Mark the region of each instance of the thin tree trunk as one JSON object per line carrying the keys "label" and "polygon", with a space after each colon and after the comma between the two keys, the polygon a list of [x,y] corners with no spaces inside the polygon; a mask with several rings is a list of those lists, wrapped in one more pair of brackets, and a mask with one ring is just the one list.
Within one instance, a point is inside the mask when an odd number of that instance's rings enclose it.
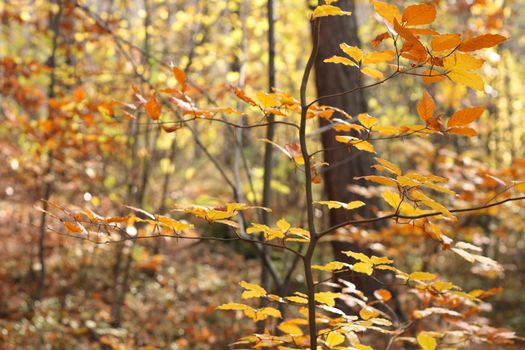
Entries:
{"label": "thin tree trunk", "polygon": [[[42,194],[43,204],[43,210],[40,217],[38,249],[38,257],[40,268],[40,273],[38,278],[38,282],[34,297],[34,300],[39,300],[42,298],[45,288],[46,273],[45,248],[47,217],[48,202],[52,194],[52,184],[49,177],[52,173],[53,163],[53,155],[52,151],[47,151],[47,164],[45,172],[42,174],[43,186]],[[56,3],[60,6],[56,14],[50,14],[50,25],[53,32],[52,46],[52,50],[47,63],[51,70],[50,80],[47,94],[49,100],[55,97],[56,75],[55,66],[56,68],[56,56],[58,45],[58,40],[60,33],[60,22],[62,15],[62,1],[60,0]],[[50,107],[48,107],[48,114],[47,118],[51,117]]]}
{"label": "thin tree trunk", "polygon": [[[315,67],[317,92],[319,97],[351,90],[363,85],[360,72],[354,67],[348,67],[344,65],[323,63],[324,59],[340,53],[339,45],[344,42],[352,46],[361,46],[358,34],[358,25],[356,19],[354,0],[342,0],[337,3],[343,10],[353,12],[352,16],[336,16],[321,18],[319,48],[319,53],[316,60]],[[376,203],[348,191],[349,184],[370,185],[353,179],[356,177],[368,175],[372,172],[373,156],[369,153],[343,147],[335,139],[336,134],[345,134],[329,127],[329,122],[321,117],[320,122],[322,147],[327,150],[324,154],[324,160],[330,165],[322,170],[326,199],[347,202],[355,200],[363,200],[368,205],[353,211],[350,215],[360,215],[369,218],[373,213],[370,208]],[[367,103],[363,90],[358,90],[352,93],[330,98],[321,98],[319,103],[336,107],[345,111],[354,118],[359,114],[367,112]],[[354,243],[336,241],[332,243],[335,259],[341,261],[349,260],[347,256],[340,252],[347,250],[363,250]],[[336,225],[349,219],[349,213],[343,209],[330,210],[329,217],[330,226]],[[355,277],[353,281],[366,293],[370,293],[376,284],[364,278]]]}

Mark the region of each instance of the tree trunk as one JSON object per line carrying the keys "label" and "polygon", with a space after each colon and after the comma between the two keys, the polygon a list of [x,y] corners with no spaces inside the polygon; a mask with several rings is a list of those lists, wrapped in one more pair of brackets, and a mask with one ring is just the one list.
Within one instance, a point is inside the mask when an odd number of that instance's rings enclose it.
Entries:
{"label": "tree trunk", "polygon": [[[358,37],[358,27],[355,14],[355,0],[350,0],[338,1],[338,6],[344,10],[353,12],[353,16],[334,16],[321,18],[319,50],[315,66],[317,92],[319,97],[351,90],[362,85],[360,73],[358,69],[340,64],[323,63],[323,60],[334,55],[341,55],[340,44],[344,42],[352,46],[360,46],[360,41]],[[320,118],[321,136],[323,149],[328,149],[324,154],[324,160],[330,165],[323,170],[326,199],[347,202],[354,200],[362,200],[366,202],[367,206],[352,211],[351,215],[371,216],[370,201],[350,192],[347,188],[350,184],[359,184],[353,177],[370,174],[373,159],[370,153],[359,151],[354,148],[350,150],[334,139],[337,134],[344,134],[327,127],[328,121]],[[358,91],[340,96],[320,99],[319,104],[337,107],[345,111],[354,118],[360,113],[367,112],[367,105],[363,90]],[[332,242],[335,258],[340,261],[344,261],[348,259],[341,251],[348,250],[361,250],[356,245],[346,242]],[[330,210],[329,224],[333,226],[349,219],[347,211],[340,209],[338,210]],[[370,286],[366,286],[360,281],[354,281],[365,293],[370,291]]]}

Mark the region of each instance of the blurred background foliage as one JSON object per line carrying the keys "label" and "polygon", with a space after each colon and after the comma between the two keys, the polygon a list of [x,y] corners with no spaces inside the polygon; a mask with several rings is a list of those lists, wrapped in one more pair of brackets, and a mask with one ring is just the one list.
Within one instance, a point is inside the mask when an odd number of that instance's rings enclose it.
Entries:
{"label": "blurred background foliage", "polygon": [[[264,129],[237,131],[226,125],[200,120],[173,133],[164,133],[148,119],[143,111],[125,112],[126,103],[132,103],[137,93],[148,96],[151,91],[177,85],[169,67],[172,63],[186,72],[193,102],[200,107],[241,106],[229,86],[244,86],[249,95],[268,88],[266,0],[83,0],[44,1],[4,0],[0,5],[0,187],[0,349],[221,349],[253,326],[233,314],[217,313],[214,308],[238,295],[238,280],[258,280],[260,265],[251,246],[167,239],[96,245],[48,231],[42,253],[39,238],[42,198],[64,205],[90,209],[106,216],[123,214],[123,203],[154,212],[166,212],[178,204],[222,205],[233,200],[231,192],[205,152],[212,156],[238,184],[243,200],[257,204],[261,199],[263,170],[262,156]],[[525,95],[523,91],[525,37],[522,0],[433,0],[442,14],[435,26],[441,32],[500,32],[512,39],[485,53],[486,92],[482,94],[450,82],[428,87],[442,111],[452,112],[465,103],[484,105],[488,111],[478,123],[478,138],[403,139],[376,145],[383,157],[407,168],[449,177],[451,186],[461,195],[448,205],[460,208],[466,201],[482,203],[501,190],[499,183],[486,175],[523,179],[525,175]],[[495,325],[509,327],[524,335],[525,228],[524,211],[517,206],[505,206],[444,228],[449,236],[482,245],[485,254],[501,263],[506,271],[493,271],[469,264],[445,251],[437,254],[438,245],[410,226],[353,232],[338,237],[376,248],[409,270],[430,269],[467,289],[504,287],[484,313]],[[303,0],[276,1],[276,87],[296,97],[310,44],[309,4]],[[366,91],[370,112],[386,124],[413,124],[417,119],[415,107],[422,91],[420,80],[403,77]],[[305,224],[301,174],[292,161],[277,152],[272,190],[272,209],[298,226]],[[355,14],[364,48],[383,29],[372,17],[369,1],[358,0]],[[275,142],[280,145],[297,143],[291,131],[278,126]],[[117,286],[123,286],[123,306],[119,320],[115,324],[114,301]],[[227,235],[222,228],[203,224],[193,234]],[[43,253],[47,272],[45,288],[37,295],[38,277]],[[320,148],[314,124],[310,128],[312,148]],[[320,262],[332,260],[328,244],[319,256]],[[290,263],[277,254],[272,258],[283,270]],[[171,110],[164,109],[162,120],[175,120]],[[247,108],[247,116],[230,118],[262,118]],[[322,199],[322,186],[315,186],[318,197]],[[291,283],[302,284],[300,273]],[[319,210],[320,221],[327,215]],[[45,227],[56,225],[49,219]],[[367,191],[353,186],[352,191]]]}

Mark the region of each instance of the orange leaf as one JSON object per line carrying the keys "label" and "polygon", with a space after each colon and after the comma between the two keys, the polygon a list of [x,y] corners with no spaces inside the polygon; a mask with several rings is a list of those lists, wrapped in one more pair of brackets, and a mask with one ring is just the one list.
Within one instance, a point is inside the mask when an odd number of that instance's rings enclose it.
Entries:
{"label": "orange leaf", "polygon": [[362,62],[364,64],[381,63],[387,61],[393,60],[395,56],[395,52],[392,50],[385,50],[387,51],[376,52],[372,52],[366,55]]}
{"label": "orange leaf", "polygon": [[485,109],[482,107],[476,107],[472,108],[466,108],[456,112],[449,119],[447,124],[447,128],[458,127],[466,126],[476,120],[481,116]]}
{"label": "orange leaf", "polygon": [[476,130],[473,129],[468,127],[453,127],[448,129],[447,128],[447,132],[451,134],[454,134],[466,136],[477,136],[477,134]]}
{"label": "orange leaf", "polygon": [[373,39],[371,43],[374,48],[378,46],[384,40],[389,38],[390,36],[389,32],[385,32],[378,35]]}
{"label": "orange leaf", "polygon": [[186,75],[184,71],[179,68],[175,66],[172,67],[172,72],[175,78],[181,86],[181,90],[184,92],[185,91],[187,87],[186,80]]}
{"label": "orange leaf", "polygon": [[426,49],[416,36],[412,32],[409,28],[406,28],[400,25],[398,21],[394,18],[394,29],[402,38],[406,40],[401,51],[403,53],[403,57],[420,62],[425,61],[427,57],[427,53]]}
{"label": "orange leaf", "polygon": [[68,221],[64,222],[64,225],[69,232],[72,233],[78,233],[82,231],[82,228],[77,224],[73,222],[66,222]]}
{"label": "orange leaf", "polygon": [[407,7],[404,11],[402,17],[402,21],[409,25],[422,25],[431,23],[435,20],[436,16],[436,10],[434,6],[428,4],[420,3],[422,4],[417,4]]}
{"label": "orange leaf", "polygon": [[427,121],[431,118],[433,117],[434,112],[435,108],[435,104],[430,94],[426,91],[424,91],[423,95],[420,101],[417,106],[417,108],[418,114],[422,120],[426,122]]}
{"label": "orange leaf", "polygon": [[442,51],[449,50],[453,49],[460,44],[461,41],[460,34],[442,34],[444,35],[439,35],[432,37],[431,45],[433,50],[436,51]]}
{"label": "orange leaf", "polygon": [[444,80],[445,76],[441,73],[437,71],[433,70],[425,70],[423,73],[423,82],[426,84],[430,84],[439,82],[443,80]]}
{"label": "orange leaf", "polygon": [[463,41],[459,48],[459,51],[467,52],[470,51],[474,51],[485,48],[489,48],[499,44],[507,40],[507,38],[501,35],[497,34],[485,34]]}
{"label": "orange leaf", "polygon": [[253,99],[248,96],[247,95],[245,91],[238,87],[235,87],[234,90],[235,95],[245,102],[253,106],[258,106],[258,105]]}
{"label": "orange leaf", "polygon": [[149,117],[154,120],[158,120],[160,116],[161,112],[161,105],[157,99],[155,93],[153,92],[150,96],[148,100],[145,105],[146,111]]}
{"label": "orange leaf", "polygon": [[392,294],[387,290],[383,289],[379,289],[374,292],[374,295],[376,298],[385,302],[389,301],[392,298]]}

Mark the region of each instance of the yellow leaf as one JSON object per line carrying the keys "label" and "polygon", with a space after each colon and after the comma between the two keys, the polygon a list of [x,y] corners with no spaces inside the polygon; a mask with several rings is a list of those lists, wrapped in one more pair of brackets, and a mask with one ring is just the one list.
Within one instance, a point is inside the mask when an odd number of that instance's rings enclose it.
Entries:
{"label": "yellow leaf", "polygon": [[406,23],[406,25],[412,26],[413,25],[423,25],[432,23],[436,17],[436,8],[432,5],[421,3],[422,4],[417,4],[407,7],[404,11],[402,17],[402,21]]}
{"label": "yellow leaf", "polygon": [[482,78],[479,74],[465,71],[452,71],[446,75],[453,81],[467,86],[472,88],[476,90],[483,91],[484,89],[484,83]]}
{"label": "yellow leaf", "polygon": [[337,209],[345,206],[346,205],[344,202],[334,201],[318,201],[315,203],[317,203],[328,206],[328,209]]}
{"label": "yellow leaf", "polygon": [[350,142],[351,145],[360,150],[372,153],[376,153],[373,145],[367,141],[363,140],[359,140],[359,141]]}
{"label": "yellow leaf", "polygon": [[312,265],[312,269],[320,270],[322,271],[331,272],[343,269],[344,268],[348,265],[347,264],[337,261],[333,261],[323,265]]}
{"label": "yellow leaf", "polygon": [[374,350],[371,346],[360,344],[354,344],[353,347],[359,350]]}
{"label": "yellow leaf", "polygon": [[427,187],[436,191],[449,194],[449,195],[453,195],[457,194],[453,191],[449,189],[439,185],[432,183],[429,182],[422,185],[425,187]]}
{"label": "yellow leaf", "polygon": [[435,201],[427,196],[421,192],[417,190],[411,191],[411,195],[414,199],[422,202],[429,207],[441,213],[454,220],[457,220],[449,211],[446,207]]}
{"label": "yellow leaf", "polygon": [[387,257],[381,257],[373,256],[371,258],[370,256],[370,261],[373,265],[386,264],[390,264],[394,262]]}
{"label": "yellow leaf", "polygon": [[[304,240],[308,241],[310,237],[310,232],[301,228],[295,227],[291,227],[288,232],[287,236],[293,235],[298,236],[301,241],[305,241]],[[290,240],[294,240],[297,238],[292,238],[288,237],[285,239]]]}
{"label": "yellow leaf", "polygon": [[401,175],[401,170],[398,166],[391,162],[381,158],[376,157],[375,160],[385,167],[385,169],[397,175]]}
{"label": "yellow leaf", "polygon": [[366,306],[362,308],[359,313],[362,319],[366,320],[376,317],[380,315],[380,312],[377,310],[369,306]]}
{"label": "yellow leaf", "polygon": [[525,182],[521,182],[513,186],[517,189],[515,190],[517,190],[521,193],[525,195]]}
{"label": "yellow leaf", "polygon": [[378,183],[384,185],[393,187],[397,187],[397,182],[393,179],[387,177],[381,176],[371,175],[369,176],[365,176],[357,178],[358,179],[362,178],[368,181],[370,181]]}
{"label": "yellow leaf", "polygon": [[414,272],[409,275],[409,280],[428,281],[435,279],[437,276],[434,274],[426,272]]}
{"label": "yellow leaf", "polygon": [[473,70],[481,68],[485,61],[483,59],[477,58],[469,54],[462,53],[456,52],[455,54],[444,59],[443,64],[445,69],[448,70],[460,71],[463,70]]}
{"label": "yellow leaf", "polygon": [[359,252],[347,251],[343,251],[342,253],[346,255],[362,262],[368,263],[370,265],[372,264],[370,258],[364,254]]}
{"label": "yellow leaf", "polygon": [[476,107],[472,108],[466,108],[456,112],[452,115],[448,121],[447,128],[456,127],[460,127],[465,126],[473,122],[479,118],[483,113],[485,109],[482,107]]}
{"label": "yellow leaf", "polygon": [[266,316],[270,316],[278,318],[282,318],[282,316],[280,311],[272,307],[266,307],[259,310],[260,313]]}
{"label": "yellow leaf", "polygon": [[371,264],[364,262],[358,262],[352,266],[352,270],[356,272],[363,273],[370,276],[373,272],[373,267]]}
{"label": "yellow leaf", "polygon": [[378,70],[371,68],[367,67],[363,67],[362,69],[361,67],[361,72],[366,75],[370,76],[370,77],[378,79],[382,79],[384,76],[382,72]]}
{"label": "yellow leaf", "polygon": [[433,117],[435,109],[435,104],[431,95],[426,91],[424,91],[422,97],[417,106],[417,110],[418,114],[422,120],[426,122]]}
{"label": "yellow leaf", "polygon": [[339,297],[340,297],[341,293],[327,292],[317,292],[319,293],[315,293],[315,301],[320,302],[318,303],[324,304],[330,306],[335,306],[335,299]]}
{"label": "yellow leaf", "polygon": [[365,151],[372,153],[375,153],[375,150],[372,144],[367,141],[363,140],[350,136],[340,135],[335,136],[336,141],[347,144],[349,144],[360,150]]}
{"label": "yellow leaf", "polygon": [[218,307],[217,308],[217,309],[222,310],[248,310],[252,309],[252,308],[246,305],[237,303],[226,303],[228,304],[223,304]]}
{"label": "yellow leaf", "polygon": [[459,51],[467,52],[470,51],[474,51],[485,48],[489,48],[499,44],[507,40],[507,38],[501,35],[497,34],[485,34],[463,41],[459,47]]}
{"label": "yellow leaf", "polygon": [[362,113],[357,116],[359,121],[364,127],[369,129],[375,125],[378,121],[378,119],[369,115],[368,113]]}
{"label": "yellow leaf", "polygon": [[397,209],[399,206],[401,202],[401,198],[398,193],[390,191],[386,191],[381,194],[382,197],[392,208]]}
{"label": "yellow leaf", "polygon": [[193,227],[195,226],[191,224],[187,224],[165,216],[158,216],[157,220],[164,226],[171,228],[176,231],[188,229]]}
{"label": "yellow leaf", "polygon": [[399,9],[394,5],[379,1],[374,1],[373,3],[374,9],[377,14],[382,17],[387,21],[391,23],[394,23],[394,18],[398,20],[399,22],[401,19],[401,15]]}
{"label": "yellow leaf", "polygon": [[252,284],[244,281],[242,281],[238,284],[245,289],[247,289],[242,293],[241,297],[244,299],[257,298],[259,298],[266,295],[267,293],[265,289],[260,286],[256,284]]}
{"label": "yellow leaf", "polygon": [[431,44],[433,51],[442,51],[449,50],[453,49],[459,45],[461,41],[461,34],[443,34],[441,35],[437,35],[432,37]]}
{"label": "yellow leaf", "polygon": [[278,329],[282,331],[283,333],[291,335],[300,336],[304,334],[300,327],[293,321],[295,320],[289,320],[283,322],[279,324]]}
{"label": "yellow leaf", "polygon": [[377,126],[373,129],[377,132],[382,136],[389,136],[397,134],[400,132],[400,128],[393,126]]}
{"label": "yellow leaf", "polygon": [[279,229],[284,232],[288,231],[291,227],[291,223],[290,225],[286,220],[282,218],[283,219],[278,220],[276,224]]}
{"label": "yellow leaf", "polygon": [[346,204],[345,204],[344,208],[347,210],[352,210],[358,208],[359,208],[366,205],[364,202],[360,201],[353,201]]}
{"label": "yellow leaf", "polygon": [[385,51],[368,53],[365,57],[362,62],[364,64],[368,64],[381,63],[392,60],[395,58],[395,51],[391,50],[387,50]]}
{"label": "yellow leaf", "polygon": [[329,335],[327,336],[326,341],[329,347],[334,347],[338,345],[343,343],[345,340],[345,339],[344,335],[334,331],[331,332],[327,334]]}
{"label": "yellow leaf", "polygon": [[281,104],[277,95],[272,93],[267,93],[263,91],[259,91],[256,95],[257,99],[261,104],[264,108],[268,108],[278,106]]}
{"label": "yellow leaf", "polygon": [[285,297],[285,299],[289,300],[289,301],[301,304],[306,304],[308,303],[308,299],[300,296],[287,296],[289,297]]}
{"label": "yellow leaf", "polygon": [[363,53],[361,49],[359,47],[351,46],[345,43],[341,43],[340,46],[343,52],[353,59],[357,62],[361,61],[363,57]]}
{"label": "yellow leaf", "polygon": [[358,67],[358,65],[352,60],[348,58],[335,55],[331,57],[324,60],[323,62],[328,63],[332,63],[343,64],[349,66],[354,66]]}
{"label": "yellow leaf", "polygon": [[319,5],[321,6],[317,6],[313,12],[312,18],[315,18],[329,16],[336,16],[351,15],[351,12],[341,10],[340,8],[335,6],[329,5]]}
{"label": "yellow leaf", "polygon": [[435,339],[426,332],[420,332],[417,337],[417,341],[423,350],[435,350],[437,346],[437,343]]}

